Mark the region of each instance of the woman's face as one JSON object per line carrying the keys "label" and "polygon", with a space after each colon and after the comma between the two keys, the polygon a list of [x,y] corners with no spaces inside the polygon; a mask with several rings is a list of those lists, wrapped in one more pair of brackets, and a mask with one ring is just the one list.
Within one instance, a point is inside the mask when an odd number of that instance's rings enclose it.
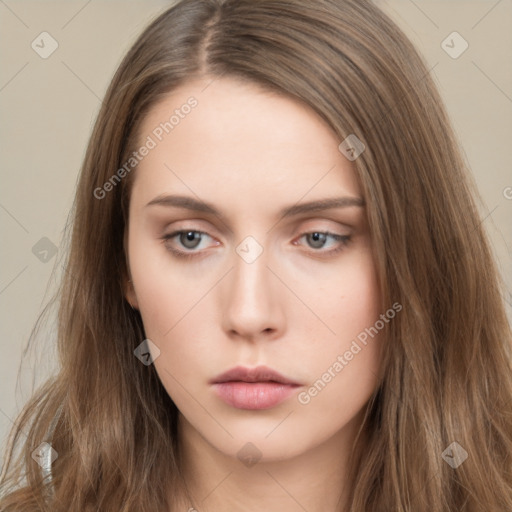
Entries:
{"label": "woman's face", "polygon": [[131,196],[127,248],[132,285],[127,285],[126,299],[141,312],[147,338],[156,346],[154,364],[163,385],[179,409],[183,435],[199,439],[225,455],[270,460],[294,457],[335,439],[342,440],[359,424],[364,406],[375,389],[381,342],[374,326],[381,312],[371,241],[360,189],[352,163],[337,149],[341,142],[312,110],[291,99],[222,77],[204,89],[207,82],[192,82],[176,90],[150,111],[140,127],[140,149]]}

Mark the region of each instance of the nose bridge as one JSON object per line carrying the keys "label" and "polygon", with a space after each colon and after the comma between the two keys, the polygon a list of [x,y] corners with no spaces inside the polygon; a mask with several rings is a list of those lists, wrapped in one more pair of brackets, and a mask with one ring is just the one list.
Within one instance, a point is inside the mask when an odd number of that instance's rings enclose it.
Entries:
{"label": "nose bridge", "polygon": [[244,337],[254,337],[264,332],[274,331],[282,328],[282,316],[277,300],[275,285],[267,265],[268,261],[268,254],[263,249],[258,255],[255,251],[255,247],[250,245],[253,241],[248,241],[248,245],[241,243],[237,249],[233,264],[233,270],[230,274],[228,290],[225,299],[223,317],[226,323],[225,329],[231,333],[235,332]]}
{"label": "nose bridge", "polygon": [[248,262],[239,256],[235,260],[233,276],[233,294],[238,296],[244,302],[252,302],[264,300],[264,296],[268,293],[268,275],[267,260],[266,256],[261,255],[254,262]]}

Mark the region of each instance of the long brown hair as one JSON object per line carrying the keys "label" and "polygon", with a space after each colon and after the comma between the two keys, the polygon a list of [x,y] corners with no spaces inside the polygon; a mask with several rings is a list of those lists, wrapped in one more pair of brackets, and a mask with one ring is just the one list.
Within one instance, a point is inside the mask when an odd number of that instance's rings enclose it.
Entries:
{"label": "long brown hair", "polygon": [[[127,54],[113,78],[94,127],[81,172],[74,205],[69,254],[59,298],[58,343],[61,371],[41,388],[23,410],[12,432],[1,484],[0,509],[5,512],[170,511],[169,490],[182,486],[176,428],[177,410],[159,380],[153,366],[143,366],[132,353],[145,337],[140,315],[125,300],[126,259],[123,245],[131,178],[122,179],[99,199],[96,193],[128,159],[137,142],[137,129],[148,110],[173,89],[196,77],[235,77],[304,102],[326,121],[341,142],[352,133],[363,141],[367,149],[354,161],[365,198],[384,304],[401,303],[404,311],[389,325],[379,385],[369,404],[366,419],[369,435],[356,468],[350,500],[350,512],[512,511],[512,336],[505,312],[500,281],[474,201],[475,192],[443,104],[425,62],[399,28],[368,0],[184,0],[166,11],[150,24]],[[48,442],[59,455],[52,465],[52,480],[46,477],[30,454],[43,442]],[[456,468],[446,461],[462,448],[468,458]]]}

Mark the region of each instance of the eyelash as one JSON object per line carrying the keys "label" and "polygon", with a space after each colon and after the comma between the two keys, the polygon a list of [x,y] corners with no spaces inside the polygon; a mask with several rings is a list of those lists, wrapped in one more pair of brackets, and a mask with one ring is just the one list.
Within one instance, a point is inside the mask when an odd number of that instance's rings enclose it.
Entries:
{"label": "eyelash", "polygon": [[[324,257],[333,256],[346,248],[352,240],[351,235],[340,235],[326,231],[310,231],[300,235],[299,240],[308,235],[316,234],[321,234],[330,237],[339,243],[337,248],[326,251],[310,249],[310,252],[317,256]],[[200,251],[183,251],[169,246],[168,242],[177,236],[191,232],[196,234],[210,236],[205,232],[198,230],[186,229],[184,230],[179,230],[162,237],[162,240],[167,250],[177,257],[185,260],[193,258],[200,257]]]}

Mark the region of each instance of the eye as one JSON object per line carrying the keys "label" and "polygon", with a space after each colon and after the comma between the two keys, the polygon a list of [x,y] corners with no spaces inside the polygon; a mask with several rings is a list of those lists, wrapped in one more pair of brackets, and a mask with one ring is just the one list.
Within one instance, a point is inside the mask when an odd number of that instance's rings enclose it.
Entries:
{"label": "eye", "polygon": [[[196,230],[180,230],[164,236],[162,239],[167,249],[179,257],[185,257],[194,256],[203,249],[209,245],[203,242],[208,242],[208,239],[212,239],[211,236],[204,232]],[[218,242],[213,244],[218,246]]]}
{"label": "eye", "polygon": [[342,250],[351,240],[351,235],[341,235],[329,232],[324,232],[316,231],[314,232],[305,233],[297,240],[305,240],[307,245],[315,251],[312,252],[321,253],[333,254]]}
{"label": "eye", "polygon": [[[167,250],[171,252],[177,257],[188,258],[199,256],[202,251],[212,245],[219,245],[220,243],[204,232],[196,230],[178,230],[161,238]],[[342,250],[348,245],[351,240],[351,235],[341,235],[329,232],[314,231],[302,234],[293,245],[303,245],[300,241],[305,239],[305,243],[316,255],[332,255]],[[212,242],[208,243],[209,238]]]}

